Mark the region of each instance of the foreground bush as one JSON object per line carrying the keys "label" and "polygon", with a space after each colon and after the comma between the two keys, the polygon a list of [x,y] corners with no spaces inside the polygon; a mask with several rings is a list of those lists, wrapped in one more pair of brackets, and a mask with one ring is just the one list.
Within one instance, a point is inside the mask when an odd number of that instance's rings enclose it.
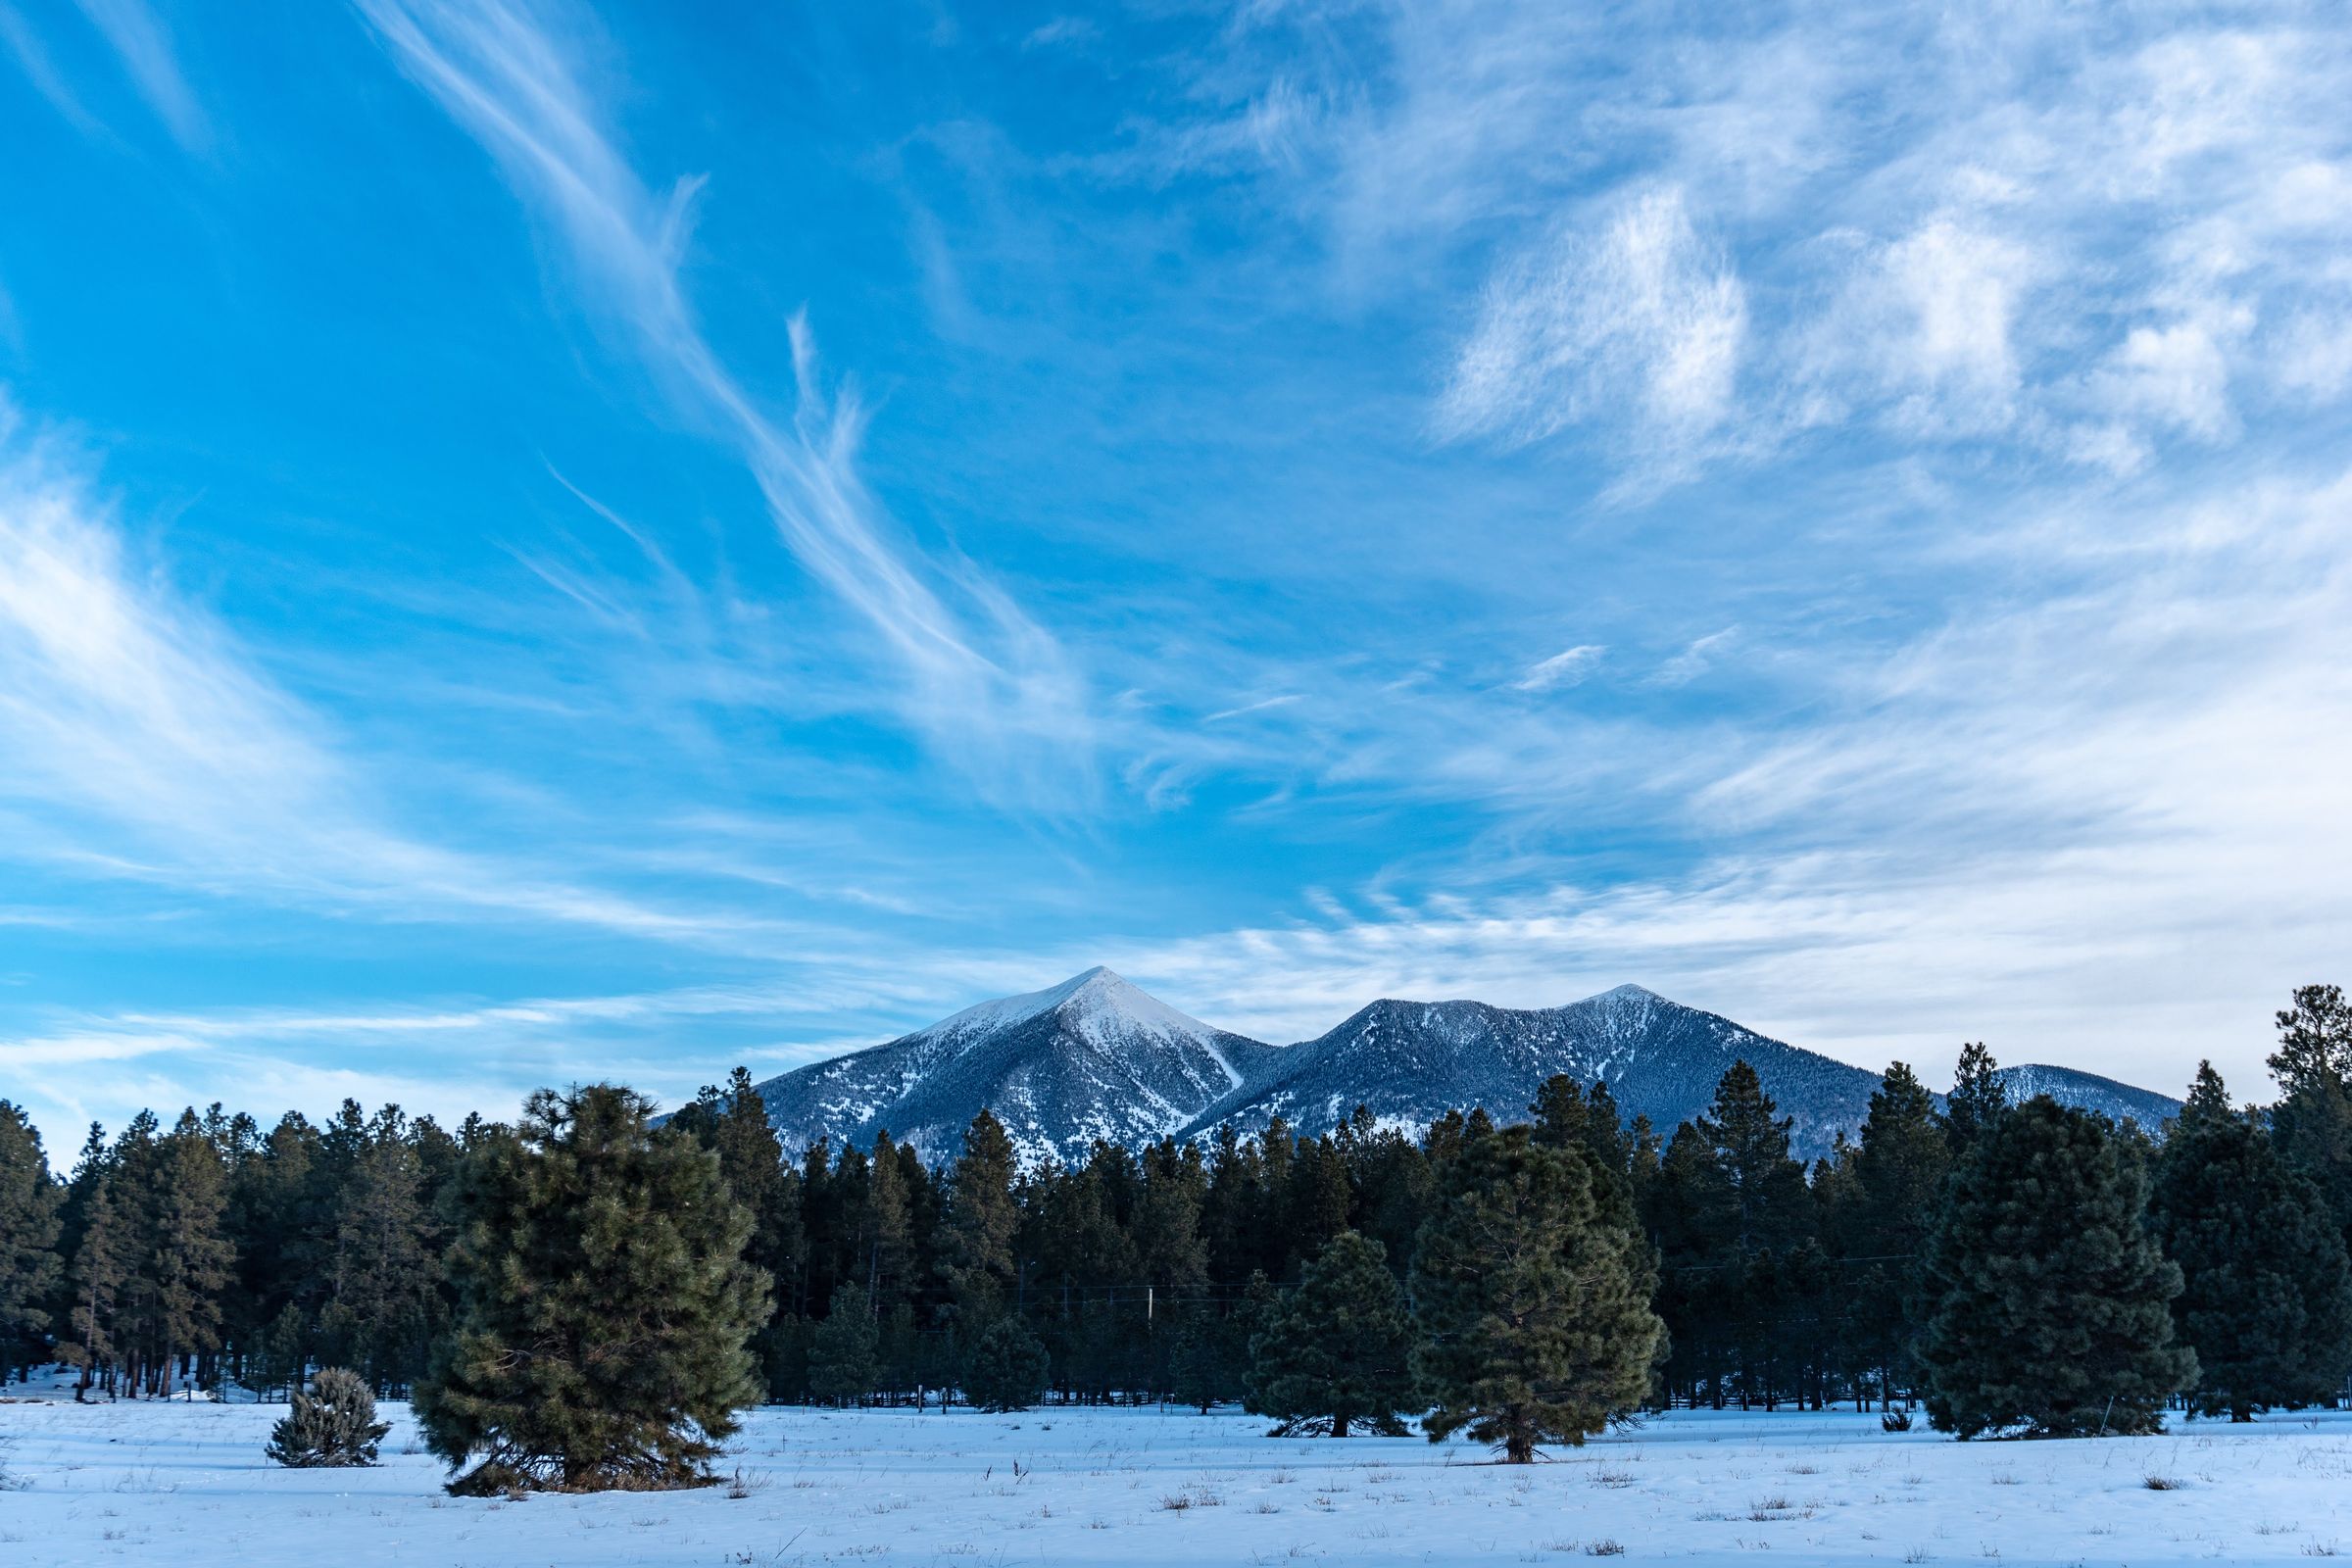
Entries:
{"label": "foreground bush", "polygon": [[318,1372],[309,1391],[293,1393],[291,1412],[274,1426],[265,1452],[273,1462],[293,1468],[366,1466],[377,1463],[377,1446],[389,1430],[389,1424],[376,1422],[372,1391],[354,1372],[330,1366]]}

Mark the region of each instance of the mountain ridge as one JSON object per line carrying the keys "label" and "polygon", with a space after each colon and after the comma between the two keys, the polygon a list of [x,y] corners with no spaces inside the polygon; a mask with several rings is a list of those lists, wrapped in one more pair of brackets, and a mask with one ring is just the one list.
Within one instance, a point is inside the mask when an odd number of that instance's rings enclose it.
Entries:
{"label": "mountain ridge", "polygon": [[[1415,1132],[1446,1110],[1483,1105],[1499,1121],[1521,1119],[1540,1083],[1556,1073],[1607,1084],[1627,1118],[1645,1114],[1662,1137],[1704,1110],[1724,1070],[1744,1057],[1791,1123],[1792,1151],[1810,1160],[1858,1129],[1881,1076],[1628,983],[1553,1008],[1509,1008],[1468,999],[1440,1002],[1378,999],[1316,1038],[1279,1047],[1200,1022],[1098,965],[1043,990],[981,1002],[892,1041],[785,1073],[757,1086],[779,1136],[794,1152],[819,1138],[864,1145],[884,1129],[933,1160],[955,1153],[973,1115],[985,1105],[1001,1119],[1023,1160],[1083,1158],[1096,1139],[1131,1146],[1167,1136],[1193,1140],[1228,1123],[1250,1132],[1279,1114],[1300,1135],[1328,1133],[1363,1104],[1378,1120]],[[2041,1093],[2157,1130],[2179,1101],[2079,1069],[2030,1063],[2000,1070],[2015,1099]]]}

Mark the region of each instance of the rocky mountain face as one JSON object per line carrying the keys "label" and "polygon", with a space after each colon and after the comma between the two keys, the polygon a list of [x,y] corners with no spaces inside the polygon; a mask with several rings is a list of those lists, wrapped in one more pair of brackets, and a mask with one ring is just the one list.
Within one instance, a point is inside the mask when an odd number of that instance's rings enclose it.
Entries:
{"label": "rocky mountain face", "polygon": [[759,1087],[785,1149],[795,1153],[820,1136],[864,1146],[882,1129],[933,1159],[955,1153],[971,1119],[985,1105],[1001,1119],[1024,1159],[1083,1157],[1095,1139],[1131,1145],[1153,1140],[1190,1121],[1204,1105],[1242,1086],[1276,1051],[1261,1043],[1215,1029],[1156,1001],[1106,968],[1096,967],[1045,991],[981,1004],[899,1040],[784,1074]]}
{"label": "rocky mountain face", "polygon": [[[1645,1115],[1662,1136],[1704,1111],[1725,1069],[1745,1058],[1790,1122],[1794,1152],[1810,1160],[1861,1126],[1878,1076],[1630,985],[1556,1008],[1509,1009],[1475,1002],[1374,1002],[1320,1038],[1278,1048],[1211,1027],[1160,1003],[1105,968],[1094,968],[1049,990],[981,1004],[899,1040],[769,1079],[759,1089],[787,1150],[795,1154],[819,1136],[865,1146],[883,1128],[934,1159],[954,1154],[972,1116],[985,1105],[1003,1121],[1024,1159],[1082,1159],[1096,1138],[1131,1146],[1169,1135],[1192,1138],[1228,1123],[1252,1131],[1277,1114],[1304,1135],[1327,1133],[1363,1104],[1382,1122],[1416,1132],[1446,1110],[1483,1105],[1499,1123],[1523,1118],[1539,1085],[1556,1073],[1608,1084],[1627,1117]],[[2001,1071],[2014,1100],[2040,1093],[2157,1130],[2179,1102],[2072,1068],[2022,1065]]]}
{"label": "rocky mountain face", "polygon": [[1627,1118],[1645,1114],[1662,1135],[1705,1110],[1725,1070],[1744,1057],[1791,1123],[1792,1142],[1801,1157],[1827,1152],[1839,1129],[1858,1129],[1879,1075],[1765,1037],[1712,1013],[1682,1005],[1630,984],[1554,1009],[1507,1009],[1474,1002],[1375,1002],[1322,1037],[1280,1051],[1260,1075],[1206,1109],[1185,1132],[1201,1132],[1227,1121],[1251,1130],[1278,1114],[1302,1134],[1328,1132],[1362,1103],[1382,1121],[1416,1130],[1448,1109],[1484,1105],[1499,1123],[1523,1119],[1539,1085],[1563,1072],[1585,1085],[1605,1080]]}

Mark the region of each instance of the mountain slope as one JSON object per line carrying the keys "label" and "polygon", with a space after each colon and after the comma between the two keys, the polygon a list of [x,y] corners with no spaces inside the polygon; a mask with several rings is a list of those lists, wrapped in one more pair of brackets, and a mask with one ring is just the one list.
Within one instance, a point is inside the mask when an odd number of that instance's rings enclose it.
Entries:
{"label": "mountain slope", "polygon": [[2180,1100],[2081,1070],[2041,1064],[2024,1064],[1996,1069],[1994,1077],[2001,1083],[2012,1104],[2045,1094],[2059,1103],[2096,1112],[2117,1120],[2133,1119],[2151,1136],[2161,1136],[2165,1124],[2183,1109]]}
{"label": "mountain slope", "polygon": [[1185,1132],[1201,1133],[1227,1121],[1251,1130],[1278,1113],[1303,1134],[1328,1132],[1362,1103],[1379,1119],[1417,1129],[1448,1109],[1484,1105],[1498,1122],[1521,1120],[1539,1085],[1556,1072],[1583,1082],[1606,1081],[1628,1118],[1645,1113],[1662,1136],[1707,1108],[1721,1075],[1739,1058],[1748,1060],[1792,1125],[1794,1149],[1805,1158],[1828,1152],[1838,1129],[1858,1129],[1879,1075],[1765,1037],[1732,1022],[1630,985],[1553,1009],[1507,1009],[1474,1002],[1375,1002],[1322,1037],[1270,1054],[1262,1072],[1207,1108]]}
{"label": "mountain slope", "polygon": [[1002,1119],[1023,1158],[1082,1158],[1095,1138],[1134,1145],[1172,1132],[1247,1080],[1274,1049],[1200,1022],[1158,1002],[1106,968],[1096,967],[1046,991],[986,1002],[892,1042],[782,1075],[758,1087],[780,1138],[794,1155],[819,1136],[865,1146],[881,1128],[932,1159],[956,1152],[971,1118],[984,1106]]}

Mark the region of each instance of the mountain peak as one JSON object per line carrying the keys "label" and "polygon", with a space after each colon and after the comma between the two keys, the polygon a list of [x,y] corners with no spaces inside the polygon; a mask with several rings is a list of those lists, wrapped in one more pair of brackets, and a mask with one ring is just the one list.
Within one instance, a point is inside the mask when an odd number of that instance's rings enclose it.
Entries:
{"label": "mountain peak", "polygon": [[1641,985],[1628,982],[1587,1000],[1597,1002],[1621,1001],[1628,1002],[1649,1002],[1673,1004],[1670,1000]]}

